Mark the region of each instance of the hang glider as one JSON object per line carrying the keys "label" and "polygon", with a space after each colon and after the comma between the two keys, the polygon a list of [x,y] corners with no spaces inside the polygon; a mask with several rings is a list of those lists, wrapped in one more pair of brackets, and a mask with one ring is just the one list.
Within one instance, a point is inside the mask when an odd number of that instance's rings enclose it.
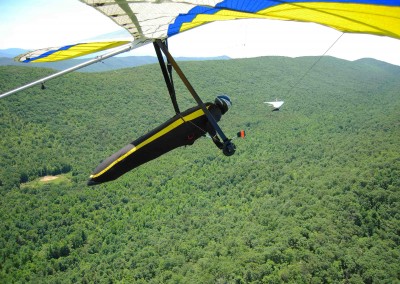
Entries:
{"label": "hang glider", "polygon": [[263,102],[271,106],[272,107],[272,111],[279,111],[281,107],[284,103],[284,101],[280,101],[276,100],[277,101],[267,102]]}

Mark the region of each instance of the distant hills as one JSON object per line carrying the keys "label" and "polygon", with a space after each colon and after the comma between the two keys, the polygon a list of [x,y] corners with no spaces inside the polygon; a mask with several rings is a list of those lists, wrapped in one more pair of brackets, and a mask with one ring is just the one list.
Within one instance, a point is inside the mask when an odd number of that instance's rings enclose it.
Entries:
{"label": "distant hills", "polygon": [[13,58],[17,56],[26,52],[27,52],[27,50],[18,48],[10,48],[8,49],[0,50],[0,58],[2,57],[9,58]]}
{"label": "distant hills", "polygon": [[[157,63],[158,61],[155,56],[129,56],[123,57],[113,57],[78,70],[78,72],[102,72],[126,68],[135,67],[143,65]],[[13,58],[28,51],[27,50],[16,48],[12,48],[8,49],[0,50],[0,66],[28,66],[23,63],[15,62]],[[50,63],[39,63],[29,64],[30,67],[34,67],[49,68],[57,70],[63,70],[82,63],[90,59],[88,58],[74,59]],[[218,60],[229,60],[229,56],[220,56],[218,57],[177,57],[176,61],[195,61]]]}

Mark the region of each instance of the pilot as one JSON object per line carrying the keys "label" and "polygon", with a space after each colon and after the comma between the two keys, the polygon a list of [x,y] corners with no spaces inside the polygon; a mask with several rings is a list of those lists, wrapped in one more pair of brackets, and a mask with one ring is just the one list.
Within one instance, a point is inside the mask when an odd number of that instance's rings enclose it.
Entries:
{"label": "pilot", "polygon": [[[235,146],[228,141],[230,147],[224,147],[224,143],[218,137],[216,131],[209,121],[201,107],[197,106],[189,109],[176,115],[158,127],[143,136],[132,142],[105,160],[95,169],[88,182],[88,185],[94,185],[109,181],[114,180],[131,170],[164,154],[178,147],[191,145],[199,138],[206,135],[208,133],[217,147],[222,150],[225,155],[229,156],[233,154],[235,150]],[[221,95],[216,97],[214,103],[204,103],[216,121],[218,122],[224,114],[228,111],[232,104],[231,99],[226,95]]]}

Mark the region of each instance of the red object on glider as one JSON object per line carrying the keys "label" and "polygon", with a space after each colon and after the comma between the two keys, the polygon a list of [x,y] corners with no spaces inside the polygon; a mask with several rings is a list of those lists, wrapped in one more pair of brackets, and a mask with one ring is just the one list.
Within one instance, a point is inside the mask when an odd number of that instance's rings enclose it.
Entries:
{"label": "red object on glider", "polygon": [[245,132],[246,131],[242,130],[237,133],[237,137],[241,138],[245,138]]}

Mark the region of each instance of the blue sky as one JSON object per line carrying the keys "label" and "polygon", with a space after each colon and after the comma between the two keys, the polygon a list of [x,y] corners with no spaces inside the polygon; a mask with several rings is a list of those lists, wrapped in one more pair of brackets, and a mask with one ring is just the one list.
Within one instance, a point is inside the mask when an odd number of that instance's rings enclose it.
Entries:
{"label": "blue sky", "polygon": [[[225,55],[235,58],[276,55],[293,57],[322,55],[340,36],[340,32],[314,24],[263,20],[242,20],[209,24],[170,38],[169,44],[172,54],[176,56],[216,56]],[[129,34],[105,16],[88,6],[76,0],[0,0],[0,49],[13,48],[35,49],[76,43],[95,38],[100,35],[120,30],[129,39]],[[335,57],[351,60],[368,57],[395,64],[400,65],[400,40],[390,38],[367,35],[358,35],[344,34],[327,54]],[[128,55],[155,55],[151,45],[133,51]]]}

